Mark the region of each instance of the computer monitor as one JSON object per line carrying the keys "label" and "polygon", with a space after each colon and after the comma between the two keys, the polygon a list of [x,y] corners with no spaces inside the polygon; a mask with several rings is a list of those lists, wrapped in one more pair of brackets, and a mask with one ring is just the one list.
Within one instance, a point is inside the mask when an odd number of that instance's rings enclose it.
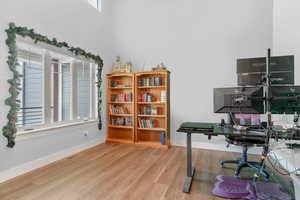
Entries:
{"label": "computer monitor", "polygon": [[263,93],[263,87],[236,87],[232,88],[215,88],[214,91],[214,113],[231,113],[252,114],[263,114],[264,112]]}
{"label": "computer monitor", "polygon": [[[261,85],[264,83],[266,72],[266,57],[259,57],[257,58],[251,58],[237,59],[237,64],[238,86],[254,86]],[[270,64],[270,77],[272,85],[294,85],[294,56],[292,55],[290,56],[279,56],[271,57]]]}
{"label": "computer monitor", "polygon": [[272,114],[294,114],[295,112],[299,114],[300,112],[300,86],[273,86],[272,85],[271,90],[272,99],[270,103],[271,105],[271,110]]}

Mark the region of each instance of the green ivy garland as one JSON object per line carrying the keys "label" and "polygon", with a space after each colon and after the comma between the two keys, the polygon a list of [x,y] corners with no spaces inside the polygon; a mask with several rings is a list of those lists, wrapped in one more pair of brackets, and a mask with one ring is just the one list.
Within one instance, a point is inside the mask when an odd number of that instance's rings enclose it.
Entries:
{"label": "green ivy garland", "polygon": [[19,94],[20,88],[20,78],[21,76],[16,69],[17,63],[17,54],[16,35],[19,35],[23,37],[28,37],[32,39],[35,43],[42,42],[60,48],[65,48],[72,53],[77,56],[82,56],[88,59],[94,60],[97,65],[98,73],[97,71],[98,103],[98,116],[99,120],[98,127],[100,131],[102,129],[101,112],[101,103],[102,105],[101,91],[102,79],[101,79],[103,64],[103,60],[98,56],[84,50],[78,47],[71,47],[68,43],[64,42],[58,42],[56,38],[50,39],[40,34],[35,33],[34,29],[30,29],[26,27],[17,26],[13,23],[9,23],[9,28],[5,30],[7,35],[6,43],[8,47],[8,56],[7,63],[10,69],[13,73],[13,77],[7,81],[10,85],[9,90],[10,95],[5,101],[6,105],[11,106],[7,115],[8,123],[2,128],[3,135],[7,138],[8,142],[7,146],[12,148],[15,144],[15,137],[17,130],[16,121],[17,123],[17,113],[20,107],[17,98]]}

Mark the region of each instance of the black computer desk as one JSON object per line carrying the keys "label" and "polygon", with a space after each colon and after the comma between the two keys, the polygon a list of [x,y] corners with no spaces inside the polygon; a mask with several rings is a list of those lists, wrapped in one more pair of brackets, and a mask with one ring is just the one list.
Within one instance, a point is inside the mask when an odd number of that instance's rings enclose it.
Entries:
{"label": "black computer desk", "polygon": [[[183,192],[189,193],[195,171],[195,169],[192,165],[192,149],[191,138],[192,134],[200,134],[207,135],[209,140],[214,136],[221,136],[219,135],[228,136],[236,136],[247,139],[253,137],[257,138],[258,137],[266,138],[266,133],[259,131],[240,131],[236,130],[230,126],[221,126],[220,124],[216,123],[191,122],[186,122],[181,124],[181,125],[177,131],[178,132],[186,133],[187,151],[187,175],[184,182]],[[300,136],[299,138],[293,137],[293,132],[282,132],[279,134],[274,134],[270,137],[281,139],[291,139],[300,140]]]}

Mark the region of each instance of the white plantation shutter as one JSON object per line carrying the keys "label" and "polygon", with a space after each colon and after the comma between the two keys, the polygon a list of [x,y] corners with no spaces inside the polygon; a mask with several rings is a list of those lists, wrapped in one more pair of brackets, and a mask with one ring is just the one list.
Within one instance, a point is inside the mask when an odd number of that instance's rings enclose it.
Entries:
{"label": "white plantation shutter", "polygon": [[90,87],[91,87],[90,82],[91,82],[90,77],[90,63],[84,62],[79,66],[78,70],[77,81],[77,90],[78,112],[78,117],[82,119],[85,118],[89,118],[90,116],[90,99],[91,97],[90,92],[91,94]]}
{"label": "white plantation shutter", "polygon": [[72,87],[71,82],[71,65],[68,63],[63,63],[61,66],[61,105],[62,103],[61,110],[61,120],[70,120],[71,118],[71,91]]}
{"label": "white plantation shutter", "polygon": [[78,69],[80,68],[81,64],[81,62],[75,61],[73,61],[72,66],[72,98],[72,116],[74,120],[78,119],[78,90],[77,92],[78,84]]}
{"label": "white plantation shutter", "polygon": [[91,117],[94,118],[96,117],[96,105],[95,107],[96,103],[96,71],[95,66],[96,68],[95,64],[92,64],[91,67],[91,77],[90,75],[91,79],[90,83],[91,93],[90,107],[91,113]]}
{"label": "white plantation shutter", "polygon": [[21,79],[22,82],[21,87],[21,91],[22,95],[18,96],[21,103],[19,112],[18,113],[18,121],[17,125],[22,127],[26,126],[30,126],[40,124],[42,124],[44,119],[43,114],[43,64],[42,59],[43,61],[43,55],[24,50],[19,49],[18,52],[19,63],[18,70],[23,76]]}
{"label": "white plantation shutter", "polygon": [[52,92],[51,94],[52,88],[52,79],[51,74],[52,72],[51,67],[52,61],[51,57],[49,53],[46,53],[44,59],[44,67],[43,65],[44,74],[48,74],[48,76],[43,76],[44,80],[43,83],[44,81],[44,113],[45,123],[51,123],[52,121],[52,115],[51,102]]}

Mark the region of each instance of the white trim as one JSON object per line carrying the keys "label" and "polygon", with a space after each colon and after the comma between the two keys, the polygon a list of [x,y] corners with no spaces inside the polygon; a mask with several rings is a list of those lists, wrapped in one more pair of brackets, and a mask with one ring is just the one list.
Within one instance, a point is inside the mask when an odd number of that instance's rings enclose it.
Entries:
{"label": "white trim", "polygon": [[90,100],[89,105],[89,117],[92,118],[93,116],[92,108],[93,102],[93,70],[92,63],[89,63],[89,88],[90,90],[89,97],[90,95],[89,102]]}
{"label": "white trim", "polygon": [[[99,121],[95,119],[91,119],[89,120],[71,121],[63,123],[58,123],[56,124],[54,123],[48,126],[42,127],[37,128],[35,129],[24,131],[19,131],[17,134],[16,141],[18,141],[34,137],[36,136],[45,135],[44,131],[45,132],[46,131],[63,128],[73,126],[83,125],[91,123],[95,123]],[[47,132],[46,135],[48,134]]]}
{"label": "white trim", "polygon": [[0,172],[0,183],[16,177],[24,174],[33,170],[40,168],[58,160],[60,160],[73,155],[77,153],[82,151],[100,144],[104,142],[103,141],[102,139],[100,140],[94,141],[73,147],[64,150],[45,157],[40,158],[36,160],[28,162],[13,168]]}
{"label": "white trim", "polygon": [[[229,152],[235,152],[242,153],[242,148],[238,146],[232,145],[230,145],[228,149],[226,146],[228,145],[226,143],[222,144],[216,144],[201,142],[196,142],[192,141],[192,148],[203,149],[209,150],[213,150]],[[249,154],[261,155],[262,151],[262,148],[260,147],[253,147],[249,148]],[[173,145],[175,146],[179,146],[186,147],[186,141],[184,140],[179,140],[181,141],[176,141]]]}
{"label": "white trim", "polygon": [[59,113],[58,111],[59,118],[58,116],[58,121],[62,121],[62,64],[63,63],[59,62],[58,69],[59,76],[58,77],[58,90],[59,88],[58,95],[58,106],[59,104],[58,108],[59,107],[58,109]]}
{"label": "white trim", "polygon": [[[45,67],[49,67],[47,66],[45,66],[46,61],[45,63],[46,55],[45,57],[46,52],[44,49],[42,56],[42,124],[45,124],[46,121],[45,116],[46,116],[45,111],[45,91],[46,93],[45,88]],[[26,96],[26,93],[25,94]]]}
{"label": "white trim", "polygon": [[70,116],[70,120],[77,120],[73,118],[73,94],[74,90],[73,81],[74,76],[73,73],[73,60],[69,62],[70,66],[70,97],[69,95],[70,101],[70,114],[69,112]]}

